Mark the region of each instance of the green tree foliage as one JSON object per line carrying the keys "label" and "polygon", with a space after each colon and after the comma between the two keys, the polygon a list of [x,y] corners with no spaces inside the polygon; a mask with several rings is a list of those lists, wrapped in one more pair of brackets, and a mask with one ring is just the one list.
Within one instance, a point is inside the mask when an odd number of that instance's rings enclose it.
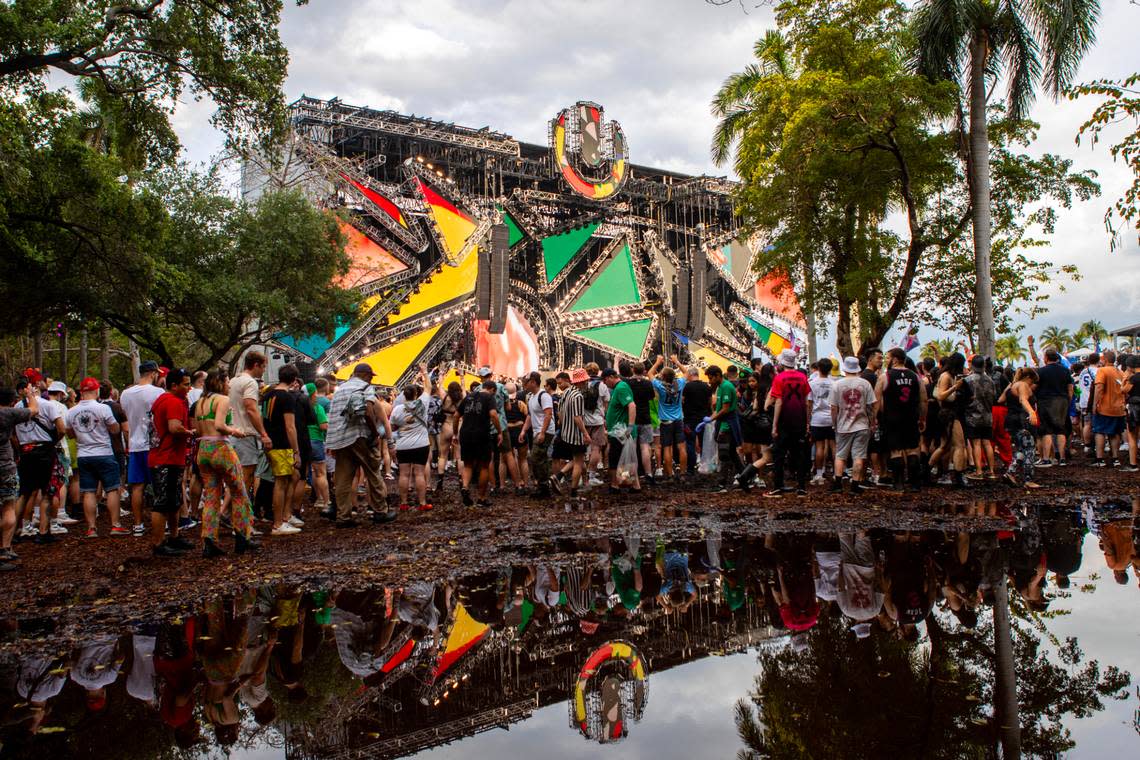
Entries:
{"label": "green tree foliage", "polygon": [[1065,352],[1078,346],[1071,332],[1067,329],[1054,326],[1048,326],[1041,333],[1039,337],[1040,344],[1043,348],[1052,347],[1061,352]]}
{"label": "green tree foliage", "polygon": [[[713,145],[714,158],[723,163],[735,147],[734,168],[743,181],[738,200],[744,226],[768,233],[780,243],[759,256],[758,269],[784,268],[792,275],[804,307],[818,314],[838,314],[838,346],[844,355],[855,351],[857,341],[877,345],[907,306],[916,272],[928,247],[947,244],[965,229],[967,219],[950,220],[933,213],[932,200],[956,178],[952,138],[935,130],[934,123],[951,117],[956,100],[953,86],[929,82],[906,71],[902,54],[902,7],[886,0],[866,0],[845,4],[781,3],[776,10],[782,35],[769,35],[756,46],[757,61],[725,82],[712,104],[720,121]],[[906,219],[906,233],[900,237],[886,228],[886,217],[897,209]],[[857,320],[861,335],[851,334]]]}
{"label": "green tree foliage", "polygon": [[1021,343],[1020,336],[1013,334],[1000,336],[995,343],[995,351],[996,357],[1000,362],[1008,364],[1024,361],[1027,355],[1025,350]]}
{"label": "green tree foliage", "polygon": [[1123,161],[1132,170],[1133,180],[1122,196],[1106,212],[1104,221],[1111,238],[1111,249],[1116,249],[1124,226],[1132,225],[1140,239],[1140,72],[1120,80],[1098,80],[1078,86],[1070,94],[1070,98],[1085,96],[1099,96],[1104,98],[1087,121],[1081,126],[1078,137],[1088,136],[1094,146],[1098,143],[1104,131],[1122,123],[1131,123],[1136,127],[1109,148],[1114,159]]}
{"label": "green tree foliage", "polygon": [[[1030,255],[1034,249],[1044,248],[1055,227],[1059,209],[1069,209],[1075,200],[1087,200],[1100,192],[1094,171],[1073,172],[1071,161],[1052,154],[1035,157],[1021,152],[1035,140],[1039,124],[1000,118],[1003,108],[995,105],[989,130],[992,189],[990,278],[997,330],[1005,334],[1022,328],[1017,318],[1033,319],[1044,313],[1048,297],[1042,286],[1065,290],[1065,282],[1080,277],[1076,266],[1058,266]],[[951,332],[966,335],[972,352],[980,326],[975,295],[976,271],[972,245],[964,238],[958,238],[949,245],[930,249],[929,259],[919,271],[915,290],[917,295],[909,314],[910,319]],[[940,212],[955,216],[968,212],[970,200],[966,189],[958,185],[940,199]]]}
{"label": "green tree foliage", "polygon": [[954,341],[950,338],[941,338],[932,340],[923,345],[919,352],[922,359],[931,358],[936,360],[944,356],[947,356],[953,353],[955,349]]}
{"label": "green tree foliage", "polygon": [[277,32],[282,0],[228,0],[224,4],[205,0],[69,0],[24,0],[0,5],[0,91],[6,98],[29,97],[47,92],[53,72],[91,83],[109,103],[132,113],[131,123],[163,122],[181,96],[207,97],[218,107],[211,121],[237,145],[270,145],[283,134],[287,118],[282,87],[289,58]]}

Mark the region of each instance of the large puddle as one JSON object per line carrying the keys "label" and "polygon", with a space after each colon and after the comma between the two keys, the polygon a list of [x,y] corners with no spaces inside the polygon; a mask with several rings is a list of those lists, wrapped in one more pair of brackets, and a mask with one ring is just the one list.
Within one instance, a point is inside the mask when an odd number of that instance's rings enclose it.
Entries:
{"label": "large puddle", "polygon": [[935,757],[1052,756],[1140,757],[1140,693],[1130,674],[1140,673],[1139,499],[1130,511],[1099,508],[994,510],[1011,529],[994,533],[856,531],[824,534],[724,535],[710,520],[688,541],[632,534],[585,542],[563,539],[528,549],[533,561],[495,567],[493,546],[484,572],[433,581],[410,579],[401,587],[286,586],[272,582],[208,602],[197,613],[124,621],[119,636],[97,635],[63,645],[52,640],[53,620],[34,617],[3,620],[9,655],[0,669],[3,757],[455,757],[736,757]]}

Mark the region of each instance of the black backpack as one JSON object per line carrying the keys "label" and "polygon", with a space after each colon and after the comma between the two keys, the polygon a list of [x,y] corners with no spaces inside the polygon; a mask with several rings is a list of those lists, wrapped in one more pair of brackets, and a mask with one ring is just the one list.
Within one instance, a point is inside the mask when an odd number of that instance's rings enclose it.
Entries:
{"label": "black backpack", "polygon": [[599,403],[600,397],[599,385],[602,382],[598,379],[592,379],[589,383],[583,395],[584,399],[584,409],[588,412],[596,412]]}

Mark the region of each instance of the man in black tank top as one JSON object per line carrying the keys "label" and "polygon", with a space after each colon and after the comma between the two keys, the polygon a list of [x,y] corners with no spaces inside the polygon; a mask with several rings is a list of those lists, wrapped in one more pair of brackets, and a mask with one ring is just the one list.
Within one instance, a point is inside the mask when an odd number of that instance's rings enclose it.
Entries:
{"label": "man in black tank top", "polygon": [[894,488],[899,491],[907,481],[913,490],[920,485],[922,477],[919,455],[920,433],[925,427],[927,400],[924,385],[916,373],[906,368],[906,353],[897,347],[887,351],[887,371],[879,378],[876,389],[882,420],[884,445],[889,452],[889,467],[892,474]]}

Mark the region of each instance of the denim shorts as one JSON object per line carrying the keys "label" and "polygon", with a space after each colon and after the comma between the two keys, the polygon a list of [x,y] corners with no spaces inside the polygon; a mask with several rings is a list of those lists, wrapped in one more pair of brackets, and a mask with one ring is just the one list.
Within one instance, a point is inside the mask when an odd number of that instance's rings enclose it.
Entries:
{"label": "denim shorts", "polygon": [[0,504],[4,504],[18,498],[20,494],[20,483],[18,475],[15,473],[7,475],[0,475]]}
{"label": "denim shorts", "polygon": [[148,463],[149,451],[134,451],[129,454],[127,473],[127,480],[128,484],[133,485],[141,484],[146,485],[151,483],[151,475],[150,468]]}
{"label": "denim shorts", "polygon": [[325,442],[318,440],[310,440],[311,452],[310,463],[322,463],[326,461],[326,457]]}
{"label": "denim shorts", "polygon": [[78,465],[81,493],[93,493],[97,491],[99,485],[102,485],[105,491],[113,490],[119,488],[121,484],[121,475],[118,461],[112,454],[103,456],[78,457]]}

